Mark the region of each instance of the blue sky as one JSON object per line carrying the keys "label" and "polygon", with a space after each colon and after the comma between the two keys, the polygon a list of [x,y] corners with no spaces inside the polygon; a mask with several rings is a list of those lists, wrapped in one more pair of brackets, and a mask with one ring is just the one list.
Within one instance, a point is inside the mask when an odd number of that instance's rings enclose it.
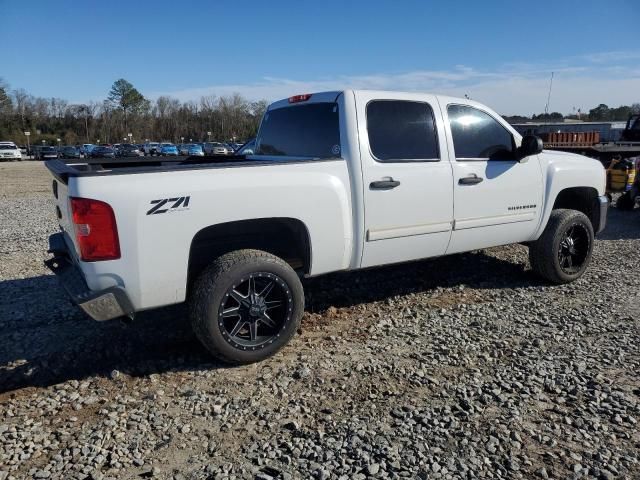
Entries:
{"label": "blue sky", "polygon": [[208,1],[194,2],[94,0],[78,1],[0,0],[2,19],[0,33],[0,75],[14,88],[23,88],[34,95],[61,97],[73,102],[104,99],[113,81],[122,77],[132,82],[144,95],[153,98],[165,93],[183,100],[238,92],[251,98],[276,99],[303,92],[340,88],[372,88],[425,91],[473,97],[507,114],[543,111],[551,71],[556,71],[550,109],[568,113],[575,107],[585,110],[601,102],[615,105],[640,102],[640,0],[562,1],[348,1]]}

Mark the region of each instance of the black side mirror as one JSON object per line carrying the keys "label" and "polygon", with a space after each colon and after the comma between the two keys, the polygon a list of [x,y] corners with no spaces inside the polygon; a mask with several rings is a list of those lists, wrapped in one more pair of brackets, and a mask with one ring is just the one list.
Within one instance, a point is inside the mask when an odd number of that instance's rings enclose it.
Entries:
{"label": "black side mirror", "polygon": [[541,138],[537,136],[533,135],[527,135],[522,138],[521,145],[518,150],[518,158],[521,160],[529,156],[538,154],[542,152],[543,148],[543,142]]}

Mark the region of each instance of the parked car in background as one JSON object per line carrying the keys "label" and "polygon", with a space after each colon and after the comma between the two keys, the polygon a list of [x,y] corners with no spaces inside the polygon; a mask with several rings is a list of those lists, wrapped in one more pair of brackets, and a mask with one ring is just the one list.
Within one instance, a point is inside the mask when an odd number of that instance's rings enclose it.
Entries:
{"label": "parked car in background", "polygon": [[159,155],[166,156],[178,156],[178,151],[177,147],[173,144],[169,143],[161,143],[159,147]]}
{"label": "parked car in background", "polygon": [[158,153],[159,143],[155,142],[148,142],[144,144],[143,150],[145,155],[155,155]]}
{"label": "parked car in background", "polygon": [[116,156],[121,157],[135,157],[144,156],[144,154],[137,145],[131,144],[122,144],[116,152]]}
{"label": "parked car in background", "polygon": [[197,144],[190,144],[188,145],[187,146],[187,152],[186,154],[190,156],[204,156],[204,152],[201,145]]}
{"label": "parked car in background", "polygon": [[222,143],[216,142],[204,142],[204,153],[207,155],[227,155],[228,153],[227,147],[225,147]]}
{"label": "parked car in background", "polygon": [[178,144],[177,147],[178,151],[180,155],[186,155],[188,154],[188,150],[189,144]]}
{"label": "parked car in background", "polygon": [[113,148],[104,146],[97,146],[91,150],[90,154],[90,158],[115,158],[115,152]]}
{"label": "parked car in background", "polygon": [[36,151],[35,159],[39,160],[43,160],[56,159],[60,157],[56,148],[49,146],[39,146]]}
{"label": "parked car in background", "polygon": [[59,158],[59,155],[57,149],[51,146],[38,146],[36,152],[36,158],[40,160],[45,160],[50,159]]}
{"label": "parked car in background", "polygon": [[76,158],[81,158],[80,150],[77,147],[73,146],[64,146],[60,151],[60,157],[63,158],[67,158],[71,159]]}
{"label": "parked car in background", "polygon": [[80,154],[86,158],[90,156],[89,155],[92,149],[95,148],[95,145],[91,144],[82,144],[80,147]]}
{"label": "parked car in background", "polygon": [[250,140],[240,147],[235,153],[235,155],[252,155],[254,154],[255,144],[255,138]]}
{"label": "parked car in background", "polygon": [[0,160],[4,161],[5,160],[13,161],[22,159],[22,154],[20,150],[16,144],[8,141],[3,141],[5,142],[0,142]]}

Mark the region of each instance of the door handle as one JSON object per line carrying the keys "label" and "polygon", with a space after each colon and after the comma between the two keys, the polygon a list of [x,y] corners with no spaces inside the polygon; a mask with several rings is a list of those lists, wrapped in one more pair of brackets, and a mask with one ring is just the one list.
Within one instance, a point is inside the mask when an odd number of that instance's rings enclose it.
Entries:
{"label": "door handle", "polygon": [[389,190],[395,188],[400,185],[400,181],[395,180],[391,177],[386,177],[385,179],[377,181],[370,182],[370,190]]}
{"label": "door handle", "polygon": [[483,177],[479,177],[475,174],[470,174],[472,175],[466,177],[460,178],[458,183],[461,185],[473,185],[481,183],[483,181]]}

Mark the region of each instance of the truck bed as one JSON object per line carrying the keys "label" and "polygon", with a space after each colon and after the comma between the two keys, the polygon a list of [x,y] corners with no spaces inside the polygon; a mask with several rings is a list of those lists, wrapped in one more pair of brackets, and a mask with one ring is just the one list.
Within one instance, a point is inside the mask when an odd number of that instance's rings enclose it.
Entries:
{"label": "truck bed", "polygon": [[220,168],[258,167],[279,164],[286,164],[340,160],[338,158],[322,159],[285,157],[281,159],[276,157],[260,158],[247,158],[243,156],[219,156],[194,157],[180,156],[171,159],[158,157],[146,159],[135,158],[95,159],[84,159],[80,161],[76,159],[58,159],[46,161],[45,165],[58,180],[66,183],[69,177],[105,176],[149,173]]}

